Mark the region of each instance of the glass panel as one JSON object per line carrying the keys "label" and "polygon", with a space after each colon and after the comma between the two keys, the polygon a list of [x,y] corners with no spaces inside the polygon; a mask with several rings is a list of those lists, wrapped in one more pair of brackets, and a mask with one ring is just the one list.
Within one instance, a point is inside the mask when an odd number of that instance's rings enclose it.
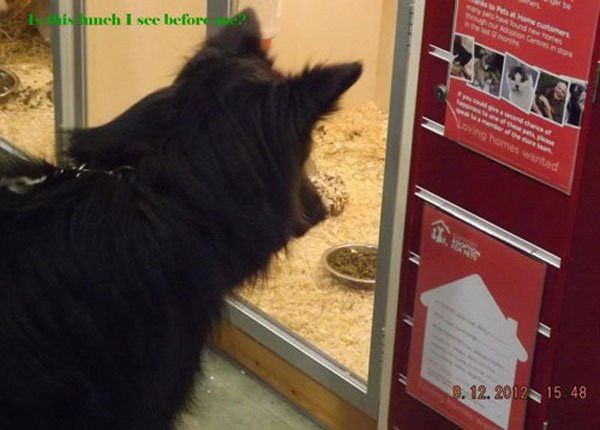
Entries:
{"label": "glass panel", "polygon": [[55,131],[53,92],[52,57],[50,43],[50,27],[42,25],[39,29],[28,24],[28,17],[31,12],[39,16],[45,16],[48,12],[48,2],[44,0],[0,0],[0,138],[28,151],[33,155],[53,162],[55,158]]}
{"label": "glass panel", "polygon": [[[330,209],[329,217],[301,238],[292,242],[272,263],[267,279],[256,285],[246,285],[238,291],[239,295],[366,380],[368,375],[374,299],[374,285],[343,281],[330,275],[323,265],[323,253],[335,245],[353,243],[378,244],[385,158],[395,16],[395,1],[378,2],[375,8],[370,0],[359,1],[355,9],[349,10],[340,2],[285,2],[271,1],[239,1],[239,8],[259,5],[257,12],[263,24],[263,31],[277,68],[291,72],[299,72],[308,61],[322,60],[327,63],[361,60],[364,65],[363,75],[344,97],[341,110],[318,123],[313,135],[313,153],[305,169]],[[369,256],[345,252],[338,259],[342,272],[362,272],[361,277],[367,278],[376,268],[369,269]],[[361,18],[359,27],[355,16],[359,8]],[[335,27],[330,23],[335,17]]]}
{"label": "glass panel", "polygon": [[86,17],[109,17],[114,13],[124,21],[120,26],[87,26],[86,30],[88,125],[95,126],[108,122],[145,96],[165,86],[170,85],[187,58],[191,56],[206,37],[206,25],[125,25],[126,16],[130,13],[134,21],[140,17],[163,17],[165,13],[173,17],[180,17],[184,14],[201,17],[206,16],[206,1],[192,0],[181,0],[170,2],[166,0],[127,2],[116,0],[86,1]]}

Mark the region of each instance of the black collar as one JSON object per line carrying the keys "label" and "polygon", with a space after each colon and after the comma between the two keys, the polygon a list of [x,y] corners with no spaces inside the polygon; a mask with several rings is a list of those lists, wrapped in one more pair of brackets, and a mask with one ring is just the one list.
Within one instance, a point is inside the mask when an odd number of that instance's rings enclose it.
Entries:
{"label": "black collar", "polygon": [[46,182],[50,177],[55,178],[57,177],[72,176],[77,179],[93,175],[105,175],[118,180],[125,179],[133,183],[135,168],[128,165],[123,165],[111,170],[89,169],[85,163],[76,167],[68,167],[57,169],[53,173],[35,177],[28,176],[0,177],[0,190],[4,188],[11,192],[18,194],[26,194],[37,186]]}

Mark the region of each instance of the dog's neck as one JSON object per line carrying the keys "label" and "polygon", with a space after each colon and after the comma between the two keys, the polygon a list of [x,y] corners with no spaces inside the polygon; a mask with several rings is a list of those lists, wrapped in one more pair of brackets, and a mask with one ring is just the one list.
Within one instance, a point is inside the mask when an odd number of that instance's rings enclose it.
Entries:
{"label": "dog's neck", "polygon": [[97,175],[103,175],[111,177],[117,180],[127,180],[132,181],[136,170],[132,166],[124,165],[111,170],[93,169],[89,169],[85,163],[79,166],[73,167],[58,168],[52,172],[41,175],[19,175],[4,177],[0,177],[0,190],[5,189],[16,194],[26,194],[31,191],[36,187],[40,186],[46,182],[50,178],[72,178],[76,180],[84,176]]}

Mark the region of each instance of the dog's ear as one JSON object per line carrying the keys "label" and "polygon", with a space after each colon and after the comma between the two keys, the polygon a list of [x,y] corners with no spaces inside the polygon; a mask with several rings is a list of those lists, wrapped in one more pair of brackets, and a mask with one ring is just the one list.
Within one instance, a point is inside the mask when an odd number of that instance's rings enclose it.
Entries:
{"label": "dog's ear", "polygon": [[317,121],[326,115],[333,112],[337,109],[337,103],[341,95],[357,81],[362,72],[362,64],[358,62],[325,66],[318,66],[306,69],[299,75],[289,80],[290,92],[299,116],[296,120],[304,126],[312,128]]}
{"label": "dog's ear", "polygon": [[322,116],[332,112],[336,109],[339,97],[356,82],[362,73],[362,64],[359,62],[354,62],[328,66],[319,66],[305,70],[302,74],[292,79],[290,83],[294,92],[298,92],[302,95],[301,99],[305,100],[308,105],[306,108],[310,109],[316,116],[315,120]]}
{"label": "dog's ear", "polygon": [[[322,65],[306,69],[299,75],[291,78],[279,85],[280,102],[284,109],[290,116],[290,120],[294,127],[300,134],[300,141],[310,143],[310,135],[315,124],[326,115],[336,110],[339,97],[356,82],[362,73],[362,64],[358,62],[326,66]],[[311,145],[302,145],[300,155],[300,160],[306,160]]]}
{"label": "dog's ear", "polygon": [[253,9],[247,8],[233,17],[239,23],[226,27],[211,38],[207,40],[206,46],[216,48],[229,54],[238,55],[264,54],[261,45],[261,33],[259,21]]}

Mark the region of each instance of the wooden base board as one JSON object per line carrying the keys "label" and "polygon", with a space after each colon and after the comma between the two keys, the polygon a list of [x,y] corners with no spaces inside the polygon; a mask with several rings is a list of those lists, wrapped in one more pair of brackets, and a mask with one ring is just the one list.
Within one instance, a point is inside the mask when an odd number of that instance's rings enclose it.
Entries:
{"label": "wooden base board", "polygon": [[375,421],[317,382],[241,331],[228,322],[223,322],[219,329],[214,337],[214,342],[216,346],[256,374],[275,389],[328,426],[333,430],[376,430],[377,426]]}

